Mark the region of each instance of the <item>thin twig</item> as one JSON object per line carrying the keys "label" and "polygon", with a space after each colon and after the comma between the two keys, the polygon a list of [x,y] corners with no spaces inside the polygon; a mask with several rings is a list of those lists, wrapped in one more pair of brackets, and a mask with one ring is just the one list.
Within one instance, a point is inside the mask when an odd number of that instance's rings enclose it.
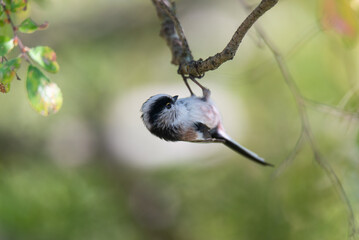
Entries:
{"label": "thin twig", "polygon": [[311,41],[317,36],[319,35],[319,34],[322,30],[316,25],[314,25],[305,32],[298,41],[294,43],[294,44],[290,49],[285,56],[286,59],[290,58],[297,53],[298,50],[301,49]]}
{"label": "thin twig", "polygon": [[343,97],[339,102],[338,106],[339,108],[343,108],[347,105],[349,101],[359,90],[359,84],[357,84],[351,88]]}
{"label": "thin twig", "polygon": [[340,180],[332,167],[327,160],[324,159],[320,153],[314,141],[314,138],[311,131],[310,131],[306,134],[314,155],[316,161],[329,178],[331,182],[334,186],[337,193],[344,203],[347,209],[348,215],[348,232],[349,238],[350,238],[354,239],[357,232],[356,221],[353,209],[349,199]]}
{"label": "thin twig", "polygon": [[[7,63],[8,59],[4,56],[2,56],[1,58],[1,62],[2,64],[5,60]],[[17,73],[15,71],[15,75],[17,80],[21,80],[21,79]]]}
{"label": "thin twig", "polygon": [[278,167],[275,171],[272,176],[274,177],[278,177],[285,169],[287,169],[289,165],[290,165],[297,155],[300,149],[301,149],[304,142],[304,135],[302,130],[301,133],[296,143],[294,148],[286,159],[283,160],[283,161]]}
{"label": "thin twig", "polygon": [[[356,225],[354,213],[351,204],[345,191],[337,175],[327,160],[322,157],[314,141],[314,137],[312,133],[306,108],[305,103],[305,99],[302,95],[294,80],[282,55],[276,46],[269,39],[266,35],[264,31],[258,26],[254,26],[259,35],[272,53],[275,59],[285,81],[294,97],[301,120],[302,128],[302,132],[299,138],[300,140],[302,137],[302,135],[306,137],[309,142],[311,148],[313,152],[315,160],[324,171],[337,191],[338,194],[346,205],[348,213],[349,231],[349,237],[354,237],[356,230]],[[243,6],[248,9],[249,7],[244,0],[240,0]],[[299,139],[297,143],[300,143]]]}
{"label": "thin twig", "polygon": [[198,77],[202,75],[206,72],[211,70],[215,70],[225,62],[233,59],[241,42],[248,31],[252,26],[263,14],[274,6],[279,0],[262,0],[259,4],[246,18],[238,28],[225,48],[221,52],[204,60],[200,60],[184,65],[180,66],[179,72],[182,74],[191,75],[195,77]]}
{"label": "thin twig", "polygon": [[344,110],[343,108],[330,105],[323,103],[317,102],[313,100],[305,98],[306,103],[313,106],[318,110],[332,114],[335,114],[342,117],[343,116],[348,117],[346,118],[354,119],[357,121],[359,121],[359,112],[353,112]]}
{"label": "thin twig", "polygon": [[[319,34],[321,30],[316,27],[316,26],[307,30],[307,32],[303,34],[299,39],[298,37],[298,41],[293,44],[288,52],[283,55],[284,60],[288,60],[296,54],[299,49],[303,47],[307,44],[314,39],[314,37],[318,35]],[[256,79],[260,79],[261,76],[266,76],[272,69],[275,64],[271,59],[266,59],[255,64],[249,69],[246,70],[240,73],[242,75],[246,75],[256,73]],[[258,36],[253,36],[253,38],[260,38],[252,41],[256,41],[262,45],[265,44],[259,41],[264,41]],[[260,67],[261,71],[259,73],[258,70]],[[259,46],[260,49],[263,46]]]}
{"label": "thin twig", "polygon": [[27,54],[28,48],[24,45],[19,37],[18,38],[17,32],[18,28],[15,25],[10,15],[10,11],[7,9],[6,5],[3,0],[0,0],[0,4],[4,10],[5,13],[7,17],[7,20],[10,24],[11,25],[14,37],[13,40],[18,46],[20,50],[21,54],[21,55],[27,62],[31,63],[30,59]]}

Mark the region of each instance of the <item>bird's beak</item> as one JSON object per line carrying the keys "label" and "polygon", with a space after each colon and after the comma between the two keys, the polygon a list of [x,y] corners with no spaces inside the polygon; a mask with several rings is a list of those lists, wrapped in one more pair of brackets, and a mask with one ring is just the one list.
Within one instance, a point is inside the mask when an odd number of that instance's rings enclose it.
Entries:
{"label": "bird's beak", "polygon": [[174,102],[176,102],[178,98],[178,95],[172,97]]}

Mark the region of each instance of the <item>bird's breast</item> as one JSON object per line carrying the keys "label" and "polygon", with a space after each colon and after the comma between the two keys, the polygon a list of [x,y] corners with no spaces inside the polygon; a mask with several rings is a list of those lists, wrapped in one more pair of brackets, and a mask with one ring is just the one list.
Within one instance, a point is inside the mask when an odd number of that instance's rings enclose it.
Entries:
{"label": "bird's breast", "polygon": [[220,115],[216,107],[210,102],[205,101],[200,98],[188,98],[183,100],[180,104],[178,111],[179,115],[178,116],[181,122],[187,122],[187,124],[192,123],[201,122],[207,126],[211,129],[217,127],[221,120]]}

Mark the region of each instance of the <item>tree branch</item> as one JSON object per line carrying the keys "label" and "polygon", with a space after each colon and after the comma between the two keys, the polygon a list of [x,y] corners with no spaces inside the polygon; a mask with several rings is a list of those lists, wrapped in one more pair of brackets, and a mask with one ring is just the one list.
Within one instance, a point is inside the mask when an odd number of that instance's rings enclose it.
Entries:
{"label": "tree branch", "polygon": [[152,1],[156,8],[157,14],[162,23],[161,25],[160,36],[165,39],[170,49],[172,54],[172,58],[171,62],[175,65],[180,65],[189,62],[193,61],[193,57],[188,45],[187,41],[179,21],[176,16],[175,9],[175,4],[170,2],[169,0],[152,0]]}
{"label": "tree branch", "polygon": [[13,42],[14,41],[17,46],[18,44],[19,50],[20,48],[21,55],[28,63],[32,63],[30,61],[30,59],[26,53],[27,53],[28,49],[22,42],[20,38],[18,37],[17,32],[18,28],[15,25],[10,15],[10,11],[8,10],[4,1],[2,0],[0,0],[0,5],[3,9],[6,15],[8,23],[10,23],[13,32],[14,38]]}
{"label": "tree branch", "polygon": [[176,16],[174,4],[169,2],[168,0],[152,0],[156,8],[159,17],[162,23],[161,31],[160,34],[166,41],[172,53],[172,63],[179,66],[178,74],[200,78],[205,72],[216,69],[225,62],[229,60],[232,60],[236,53],[239,46],[247,32],[252,26],[262,15],[276,4],[279,0],[262,0],[259,4],[247,17],[238,28],[225,48],[221,52],[209,57],[204,60],[200,59],[194,62],[191,52],[179,21]]}

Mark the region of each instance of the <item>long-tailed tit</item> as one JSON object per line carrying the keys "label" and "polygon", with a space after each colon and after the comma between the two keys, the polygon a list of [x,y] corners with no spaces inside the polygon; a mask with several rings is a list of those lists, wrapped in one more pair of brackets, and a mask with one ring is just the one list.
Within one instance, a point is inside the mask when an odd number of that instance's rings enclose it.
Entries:
{"label": "long-tailed tit", "polygon": [[269,166],[273,166],[258,155],[242,146],[230,138],[225,131],[221,119],[219,112],[210,99],[210,91],[195,81],[202,89],[203,93],[203,97],[196,97],[190,89],[191,97],[183,98],[178,99],[178,96],[172,96],[165,94],[160,94],[150,97],[142,106],[141,110],[143,114],[141,116],[145,125],[150,132],[158,137],[167,141],[180,141],[195,142],[210,143],[217,142],[225,144],[228,147],[251,160],[263,165]]}

